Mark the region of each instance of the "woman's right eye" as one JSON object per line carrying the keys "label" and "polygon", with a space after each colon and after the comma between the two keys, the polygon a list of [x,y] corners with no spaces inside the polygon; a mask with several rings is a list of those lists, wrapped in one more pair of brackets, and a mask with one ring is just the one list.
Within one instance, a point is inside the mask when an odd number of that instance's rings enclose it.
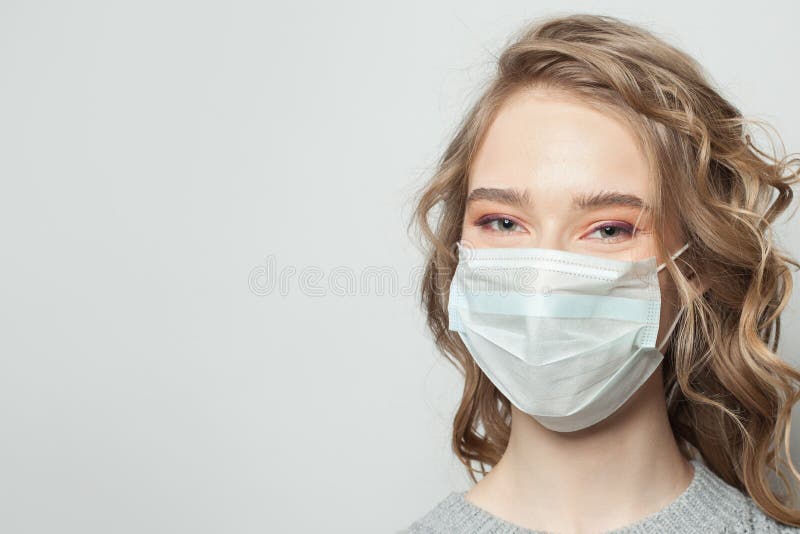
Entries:
{"label": "woman's right eye", "polygon": [[490,231],[505,233],[511,233],[524,232],[524,230],[518,222],[508,217],[498,216],[486,216],[479,219],[475,225],[483,227]]}

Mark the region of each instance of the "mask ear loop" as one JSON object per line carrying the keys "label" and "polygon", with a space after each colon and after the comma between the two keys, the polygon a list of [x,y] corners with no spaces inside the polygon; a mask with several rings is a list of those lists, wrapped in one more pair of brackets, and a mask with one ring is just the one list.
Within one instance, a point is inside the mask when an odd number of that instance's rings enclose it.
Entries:
{"label": "mask ear loop", "polygon": [[677,313],[669,328],[667,330],[657,348],[658,351],[661,352],[664,346],[669,339],[680,319],[684,309],[682,306]]}
{"label": "mask ear loop", "polygon": [[470,248],[463,243],[461,239],[455,242],[456,248],[456,258],[460,261],[469,257],[470,252]]}
{"label": "mask ear loop", "polygon": [[[665,344],[669,339],[673,331],[684,311],[684,307],[681,307],[671,325],[668,329],[666,334],[657,348],[658,351],[661,352]],[[666,399],[666,405],[668,409],[670,407],[678,389],[678,383],[677,378],[671,387]],[[690,243],[688,242],[672,255],[670,257],[674,260],[688,248]],[[666,262],[657,268],[657,272],[666,267]]]}
{"label": "mask ear loop", "polygon": [[[660,353],[665,344],[670,337],[675,327],[678,323],[685,309],[681,307],[663,339],[657,348]],[[678,383],[676,378],[675,384],[674,382],[666,399],[666,406],[669,408],[676,394]],[[689,247],[689,242],[687,242],[675,253],[671,255],[671,259],[675,259]],[[643,213],[643,209],[642,208],[634,224],[633,236],[635,236],[639,227],[638,223]],[[657,273],[666,267],[666,262],[656,269]]]}
{"label": "mask ear loop", "polygon": [[678,390],[678,384],[677,377],[675,381],[673,384],[670,389],[670,391],[666,399],[666,404],[668,410],[671,405]]}
{"label": "mask ear loop", "polygon": [[[674,260],[688,248],[690,244],[688,241],[687,243],[683,245],[680,249],[670,256],[671,259]],[[657,267],[656,272],[659,272],[666,267],[666,262]]]}
{"label": "mask ear loop", "polygon": [[[671,325],[668,329],[666,334],[657,348],[658,351],[663,354],[662,350],[666,343],[670,338],[683,313],[684,309],[685,308],[681,307]],[[677,391],[678,382],[676,378],[675,382],[672,386],[666,400],[666,406],[669,407]]]}

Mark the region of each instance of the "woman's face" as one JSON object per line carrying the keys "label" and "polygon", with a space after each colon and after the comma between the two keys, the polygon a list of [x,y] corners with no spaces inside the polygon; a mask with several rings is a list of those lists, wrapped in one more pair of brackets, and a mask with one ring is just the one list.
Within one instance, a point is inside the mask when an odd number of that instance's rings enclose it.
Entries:
{"label": "woman's face", "polygon": [[[652,223],[647,208],[651,195],[647,161],[627,125],[620,120],[559,94],[537,90],[524,90],[512,95],[497,114],[476,154],[470,176],[468,198],[462,230],[462,240],[470,247],[527,247],[550,248],[631,261],[656,255]],[[682,245],[667,235],[665,239],[672,252]]]}
{"label": "woman's face", "polygon": [[[652,201],[647,161],[627,125],[614,117],[599,112],[575,100],[550,92],[526,90],[514,94],[499,111],[476,154],[469,182],[468,198],[462,230],[462,240],[468,247],[528,247],[549,248],[630,261],[656,256],[659,264],[666,260],[657,252],[653,234],[654,230],[647,206]],[[660,333],[669,326],[676,311],[677,298],[667,270],[662,270],[659,276],[662,296]],[[674,253],[682,245],[668,232],[664,237],[668,250]]]}

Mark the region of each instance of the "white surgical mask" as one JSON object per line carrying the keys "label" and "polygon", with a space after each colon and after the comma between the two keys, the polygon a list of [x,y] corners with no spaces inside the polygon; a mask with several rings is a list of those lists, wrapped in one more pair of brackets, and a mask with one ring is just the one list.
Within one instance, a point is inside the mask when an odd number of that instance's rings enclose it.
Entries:
{"label": "white surgical mask", "polygon": [[[588,427],[611,415],[649,378],[663,358],[661,351],[680,317],[680,311],[656,348],[661,303],[658,273],[666,264],[657,266],[655,257],[629,262],[552,249],[528,248],[495,248],[469,249],[459,245],[459,262],[450,287],[448,311],[450,329],[457,332],[478,365],[498,389],[518,408],[551,430],[569,432]],[[671,257],[676,257],[688,247],[688,242]]]}

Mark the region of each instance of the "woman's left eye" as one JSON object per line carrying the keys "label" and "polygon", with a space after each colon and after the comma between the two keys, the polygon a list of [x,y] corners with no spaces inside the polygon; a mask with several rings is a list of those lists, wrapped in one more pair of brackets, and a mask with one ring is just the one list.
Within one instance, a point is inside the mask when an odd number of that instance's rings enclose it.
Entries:
{"label": "woman's left eye", "polygon": [[586,237],[597,236],[593,238],[609,242],[615,242],[625,237],[630,237],[633,232],[633,228],[629,225],[621,223],[604,223],[592,229],[594,230]]}

